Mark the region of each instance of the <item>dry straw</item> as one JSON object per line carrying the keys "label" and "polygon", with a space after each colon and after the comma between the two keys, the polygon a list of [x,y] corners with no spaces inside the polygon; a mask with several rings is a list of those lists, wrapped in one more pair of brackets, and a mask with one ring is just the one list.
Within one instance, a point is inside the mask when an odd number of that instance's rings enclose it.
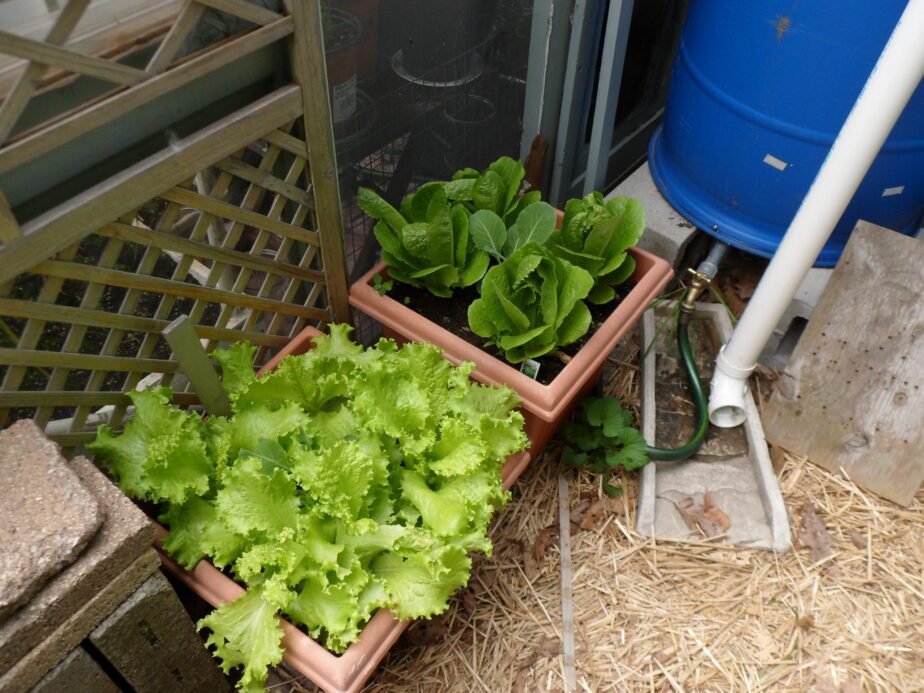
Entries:
{"label": "dry straw", "polygon": [[[807,549],[797,548],[786,554],[734,549],[715,542],[683,543],[655,542],[634,532],[637,483],[631,474],[622,479],[625,497],[605,499],[606,512],[597,528],[574,532],[572,549],[578,688],[583,691],[818,691],[822,693],[850,693],[863,690],[924,691],[924,491],[908,509],[884,501],[804,460],[781,454],[779,476],[795,536],[799,536],[801,507],[810,500],[829,531],[835,554],[813,566]],[[516,483],[513,500],[494,524],[495,555],[478,563],[473,583],[441,619],[412,627],[386,660],[365,690],[376,693],[502,691],[563,691],[560,633],[561,596],[557,546],[552,545],[538,563],[533,550],[542,529],[557,524],[557,477],[569,474],[572,506],[600,490],[600,479],[561,467],[553,447]],[[634,353],[613,356],[606,389],[638,403]],[[311,689],[283,675],[276,690]]]}

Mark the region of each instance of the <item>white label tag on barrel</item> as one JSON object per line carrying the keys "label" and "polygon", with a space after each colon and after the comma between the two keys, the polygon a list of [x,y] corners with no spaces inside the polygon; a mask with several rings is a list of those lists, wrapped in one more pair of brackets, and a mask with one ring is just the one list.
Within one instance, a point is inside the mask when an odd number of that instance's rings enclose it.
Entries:
{"label": "white label tag on barrel", "polygon": [[357,103],[357,79],[355,73],[351,78],[340,84],[336,85],[332,89],[332,102],[331,109],[334,122],[338,123],[346,120],[355,114]]}
{"label": "white label tag on barrel", "polygon": [[785,170],[789,164],[786,162],[768,153],[764,158],[763,162],[781,171]]}

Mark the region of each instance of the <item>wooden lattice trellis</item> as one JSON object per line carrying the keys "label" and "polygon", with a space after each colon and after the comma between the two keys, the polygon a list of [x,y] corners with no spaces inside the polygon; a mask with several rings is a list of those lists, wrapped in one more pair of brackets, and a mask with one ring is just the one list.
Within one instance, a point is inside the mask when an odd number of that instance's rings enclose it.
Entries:
{"label": "wooden lattice trellis", "polygon": [[[206,349],[245,338],[260,346],[259,361],[309,323],[348,319],[339,198],[336,182],[318,3],[291,0],[286,17],[241,0],[188,1],[136,84],[45,128],[47,135],[60,144],[189,81],[188,70],[200,76],[294,31],[290,53],[297,84],[286,86],[182,140],[20,226],[0,197],[0,426],[29,415],[65,446],[92,439],[94,426],[101,418],[119,426],[128,406],[127,390],[155,384],[174,385],[177,403],[195,403],[160,332],[177,314],[189,314]],[[262,26],[169,70],[170,83],[157,85],[156,74],[168,65],[206,6],[233,13]],[[31,134],[0,149],[0,170],[7,171],[47,150]],[[10,122],[9,114],[45,67],[33,62],[0,110],[0,126]],[[85,0],[70,0],[55,26],[87,6]],[[10,49],[10,38],[0,32],[0,52]]]}

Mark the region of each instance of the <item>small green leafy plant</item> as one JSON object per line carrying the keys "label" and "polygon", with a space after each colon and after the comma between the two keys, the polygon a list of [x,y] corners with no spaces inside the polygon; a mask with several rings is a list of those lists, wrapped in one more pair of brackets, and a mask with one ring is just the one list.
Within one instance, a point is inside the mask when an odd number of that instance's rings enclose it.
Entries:
{"label": "small green leafy plant", "polygon": [[380,295],[385,296],[393,287],[393,281],[390,279],[383,279],[382,275],[378,274],[375,274],[372,279],[373,287]]}
{"label": "small green leafy plant", "polygon": [[588,468],[595,472],[606,473],[621,468],[632,471],[648,464],[647,444],[643,435],[632,426],[634,415],[614,398],[587,397],[583,400],[573,418],[563,425],[560,434],[565,444],[561,460],[575,467]]}
{"label": "small green leafy plant", "polygon": [[637,243],[644,230],[644,209],[639,202],[630,198],[618,197],[606,202],[600,192],[594,192],[581,199],[570,199],[566,204],[560,233],[551,240],[556,252],[570,262],[588,271],[594,278],[594,286],[587,300],[600,305],[609,302],[615,297],[615,287],[631,277],[635,269],[635,261],[627,252],[629,248]]}
{"label": "small green leafy plant", "polygon": [[590,327],[591,314],[583,300],[593,287],[593,279],[588,272],[558,257],[547,247],[532,240],[516,250],[502,263],[491,268],[482,282],[482,295],[469,306],[468,321],[473,332],[501,349],[510,363],[518,363],[530,358],[537,358],[581,338]]}
{"label": "small green leafy plant", "polygon": [[390,278],[413,286],[424,287],[436,296],[451,297],[453,289],[472,285],[481,279],[488,267],[490,259],[486,251],[475,248],[469,233],[470,212],[460,203],[451,203],[442,183],[427,183],[403,201],[400,212],[371,189],[359,188],[358,203],[366,214],[377,220],[373,231],[383,251],[383,259],[388,266]]}
{"label": "small green leafy plant", "polygon": [[233,416],[205,418],[171,407],[169,388],[130,393],[136,414],[120,436],[103,425],[91,446],[127,494],[162,505],[161,521],[170,529],[164,547],[182,565],[191,569],[204,557],[248,587],[244,596],[221,606],[199,622],[225,671],[242,666],[239,687],[247,691],[262,691],[268,668],[282,659],[282,614],[334,652],[345,651],[377,608],[389,608],[399,619],[426,618],[444,611],[452,594],[470,580],[472,551],[491,552],[487,530],[493,511],[508,500],[499,472],[507,456],[527,446],[517,395],[508,387],[485,387],[469,380],[473,364],[454,367],[430,344],[408,344],[399,349],[390,339],[366,350],[349,340],[349,326],[332,325],[329,336],[315,337],[315,350],[285,359],[275,371],[257,378],[252,366],[256,347],[243,343],[214,353],[222,368],[222,381],[232,403]]}
{"label": "small green leafy plant", "polygon": [[472,215],[469,226],[472,238],[476,247],[488,253],[501,263],[517,250],[531,242],[545,244],[556,229],[556,214],[554,209],[545,202],[538,202],[529,206],[520,213],[514,223],[508,228],[503,219],[491,210],[479,210]]}

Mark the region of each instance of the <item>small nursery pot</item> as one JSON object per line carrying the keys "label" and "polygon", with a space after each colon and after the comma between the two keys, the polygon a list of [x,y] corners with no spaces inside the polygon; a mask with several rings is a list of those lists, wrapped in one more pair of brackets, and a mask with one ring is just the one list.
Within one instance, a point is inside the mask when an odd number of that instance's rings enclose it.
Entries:
{"label": "small nursery pot", "polygon": [[515,389],[522,399],[527,433],[532,445],[529,452],[534,460],[580,399],[592,389],[608,355],[648,306],[661,292],[673,276],[673,270],[668,262],[638,248],[631,248],[629,252],[636,261],[636,269],[630,281],[634,286],[587,342],[549,385],[544,385],[522,373],[516,368],[468,342],[387,295],[380,295],[373,286],[373,277],[377,274],[387,277],[387,266],[381,261],[350,288],[350,304],[381,323],[386,334],[400,341],[428,342],[442,348],[447,358],[457,364],[463,361],[475,362],[476,366],[473,376],[482,382],[494,385],[505,384]]}
{"label": "small nursery pot", "polygon": [[[410,624],[409,620],[399,621],[389,610],[379,609],[363,629],[358,640],[340,655],[335,655],[284,618],[279,620],[285,634],[282,642],[285,661],[328,693],[355,693],[360,690],[397,639]],[[200,597],[214,607],[234,600],[244,594],[245,589],[206,560],[202,560],[189,572],[168,556],[162,545],[168,531],[155,523],[158,532],[155,545],[164,567]],[[260,374],[273,370],[286,356],[302,354],[313,348],[312,338],[322,333],[310,326],[306,328],[260,370]],[[501,472],[504,489],[509,488],[528,465],[531,458],[527,451],[510,456]]]}

